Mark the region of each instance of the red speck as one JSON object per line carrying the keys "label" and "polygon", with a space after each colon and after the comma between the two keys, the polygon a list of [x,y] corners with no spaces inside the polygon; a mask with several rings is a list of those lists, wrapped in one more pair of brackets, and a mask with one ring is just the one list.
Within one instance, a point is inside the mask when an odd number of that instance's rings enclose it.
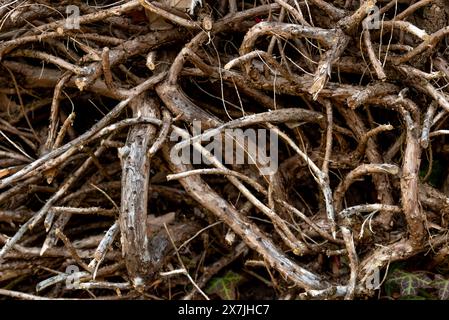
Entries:
{"label": "red speck", "polygon": [[255,18],[256,23],[259,23],[263,21],[264,20],[258,17]]}
{"label": "red speck", "polygon": [[129,12],[128,11],[128,16],[131,18],[132,22],[137,24],[143,22],[148,22],[148,20],[147,18],[144,10],[134,10]]}

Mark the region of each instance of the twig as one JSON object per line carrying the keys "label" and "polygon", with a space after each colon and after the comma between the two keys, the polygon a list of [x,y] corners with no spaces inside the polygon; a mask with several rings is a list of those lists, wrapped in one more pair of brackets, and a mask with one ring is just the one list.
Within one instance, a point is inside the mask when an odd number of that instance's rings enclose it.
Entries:
{"label": "twig", "polygon": [[399,173],[399,169],[396,165],[388,164],[362,164],[350,172],[341,182],[336,189],[334,193],[334,199],[335,209],[338,213],[342,209],[342,205],[345,192],[347,191],[351,184],[355,181],[360,177],[369,174],[383,174],[387,173],[392,175],[396,175]]}
{"label": "twig", "polygon": [[433,120],[436,109],[436,104],[434,100],[429,106],[426,113],[423,123],[422,133],[421,136],[420,143],[422,148],[427,149],[429,145],[429,135]]}
{"label": "twig", "polygon": [[257,191],[263,194],[263,195],[267,195],[267,190],[256,181],[243,174],[232,170],[219,168],[215,168],[213,169],[198,169],[180,173],[167,175],[167,181],[179,179],[192,175],[199,174],[216,174],[229,175],[234,176],[249,184],[251,186]]}
{"label": "twig", "polygon": [[94,253],[94,258],[89,264],[89,268],[94,269],[93,278],[95,280],[98,269],[101,263],[104,259],[108,250],[110,249],[115,238],[116,238],[120,231],[119,226],[119,221],[117,220],[108,230],[105,235],[102,239]]}
{"label": "twig", "polygon": [[52,63],[77,75],[87,75],[86,69],[70,63],[60,58],[43,52],[35,51],[27,49],[20,49],[22,50],[17,50],[9,56],[26,57],[40,59],[45,61],[49,63]]}
{"label": "twig", "polygon": [[351,155],[352,158],[356,159],[364,155],[367,147],[368,141],[371,138],[384,131],[390,131],[394,129],[395,128],[391,125],[382,125],[370,130],[364,134],[361,138],[357,147]]}
{"label": "twig", "polygon": [[323,173],[309,157],[302,151],[299,148],[288,136],[277,128],[271,125],[271,129],[289,144],[293,149],[307,164],[313,173],[313,177],[320,187],[322,192],[324,196],[327,217],[331,225],[332,230],[332,234],[335,239],[336,236],[336,229],[334,209],[332,198],[332,192],[330,188],[329,183]]}
{"label": "twig", "polygon": [[66,247],[71,254],[73,258],[78,264],[80,266],[87,271],[90,272],[92,271],[87,264],[83,262],[81,258],[80,258],[76,249],[72,244],[65,234],[59,229],[56,229],[56,236],[60,238],[63,242]]}
{"label": "twig", "polygon": [[149,149],[148,152],[148,156],[149,158],[153,157],[156,153],[162,146],[165,142],[168,136],[170,129],[172,121],[172,119],[170,113],[164,108],[162,108],[162,125],[158,136],[153,144]]}
{"label": "twig", "polygon": [[195,29],[200,29],[201,25],[193,21],[188,20],[167,11],[147,0],[139,0],[140,4],[146,9],[166,19],[186,28]]}
{"label": "twig", "polygon": [[377,75],[377,78],[382,81],[385,81],[387,77],[381,63],[377,57],[375,53],[372,45],[370,33],[368,29],[364,29],[363,33],[363,37],[365,46],[368,53],[368,56],[372,64]]}
{"label": "twig", "polygon": [[102,63],[104,78],[105,82],[107,86],[110,90],[114,90],[115,86],[113,82],[113,79],[111,71],[110,58],[109,59],[110,53],[110,51],[108,47],[104,47],[102,53]]}
{"label": "twig", "polygon": [[131,100],[142,92],[157,84],[165,76],[164,72],[148,79],[143,83],[139,85],[132,90],[130,90],[130,94],[128,98],[119,103],[104,117],[94,125],[91,129],[72,141],[36,160],[15,174],[4,179],[0,180],[0,189],[8,185],[17,181],[27,174],[49,161],[54,159],[62,155],[69,150],[76,148],[81,145],[95,134],[121,113]]}
{"label": "twig", "polygon": [[72,207],[67,207],[53,206],[50,210],[54,212],[59,214],[62,213],[79,214],[84,215],[89,215],[94,214],[92,215],[109,216],[113,216],[118,214],[118,213],[116,209],[107,209],[99,207],[78,208]]}
{"label": "twig", "polygon": [[227,122],[217,127],[206,130],[202,135],[197,135],[178,143],[174,147],[176,151],[186,147],[190,144],[202,141],[207,141],[211,138],[218,135],[226,129],[233,129],[265,122],[276,123],[299,121],[319,122],[323,119],[322,115],[316,112],[298,108],[288,108],[259,113],[251,115]]}
{"label": "twig", "polygon": [[392,213],[401,213],[402,209],[399,207],[394,205],[378,204],[369,204],[365,205],[359,205],[347,208],[339,212],[339,216],[344,217],[349,217],[353,215],[362,213],[363,212],[371,212],[384,211]]}

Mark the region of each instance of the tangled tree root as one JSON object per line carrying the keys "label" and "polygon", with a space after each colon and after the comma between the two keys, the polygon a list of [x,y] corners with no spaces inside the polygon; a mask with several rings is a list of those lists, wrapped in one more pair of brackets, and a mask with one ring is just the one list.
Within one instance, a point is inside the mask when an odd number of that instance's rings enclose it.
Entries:
{"label": "tangled tree root", "polygon": [[[385,273],[392,262],[417,258],[428,266],[440,266],[447,256],[448,192],[447,148],[449,56],[447,45],[449,30],[449,6],[445,0],[391,1],[316,0],[260,2],[213,0],[195,6],[145,0],[107,1],[93,6],[78,0],[55,5],[46,0],[20,2],[0,1],[0,24],[0,168],[0,295],[28,299],[61,298],[204,298],[221,293],[209,289],[210,280],[233,269],[251,285],[261,280],[269,286],[258,296],[241,294],[241,298],[266,297],[274,293],[277,298],[359,298],[373,295],[382,283],[372,284],[373,276]],[[276,170],[269,172],[259,156],[266,151],[259,141],[245,140],[245,129],[266,129],[279,142],[267,151],[278,160]],[[245,164],[222,160],[204,143],[213,137],[232,143],[232,152],[247,154]],[[188,148],[203,161],[192,165],[173,156]],[[61,19],[70,3],[80,10],[80,16]]]}

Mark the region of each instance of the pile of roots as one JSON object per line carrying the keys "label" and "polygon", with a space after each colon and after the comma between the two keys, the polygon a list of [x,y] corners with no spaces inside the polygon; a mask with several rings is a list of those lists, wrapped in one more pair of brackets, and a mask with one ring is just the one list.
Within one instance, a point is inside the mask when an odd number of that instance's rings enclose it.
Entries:
{"label": "pile of roots", "polygon": [[[26,299],[67,298],[139,299],[280,298],[286,299],[311,298],[351,299],[371,297],[380,291],[390,265],[403,260],[421,269],[432,270],[444,264],[449,253],[447,241],[449,214],[449,147],[447,143],[449,102],[449,3],[444,0],[257,0],[149,1],[22,1],[2,0],[0,10],[0,295]],[[225,139],[231,135],[232,151],[244,152],[246,161],[224,161],[209,149],[206,141],[213,136]],[[264,144],[247,139],[247,129],[268,133],[278,144]],[[276,158],[277,166],[268,175],[260,159],[248,161],[264,151]],[[203,161],[178,161],[177,152],[188,148]]]}

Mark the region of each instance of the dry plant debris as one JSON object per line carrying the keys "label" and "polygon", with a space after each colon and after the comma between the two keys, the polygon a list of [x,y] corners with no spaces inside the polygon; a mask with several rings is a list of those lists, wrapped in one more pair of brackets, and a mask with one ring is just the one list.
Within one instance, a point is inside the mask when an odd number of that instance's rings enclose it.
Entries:
{"label": "dry plant debris", "polygon": [[[117,1],[0,1],[0,296],[24,299],[74,298],[85,299],[209,299],[213,298],[354,299],[376,296],[392,264],[403,261],[431,271],[447,265],[449,208],[448,132],[449,92],[449,3],[444,0],[289,0]],[[277,169],[267,174],[260,161],[241,163],[219,159],[204,142],[213,137],[228,138],[233,131],[232,148],[250,157],[263,151],[276,156]],[[264,130],[279,142],[267,150],[245,138],[245,129]],[[174,152],[189,148],[204,161],[192,164],[174,159]],[[437,279],[445,280],[443,271]]]}

